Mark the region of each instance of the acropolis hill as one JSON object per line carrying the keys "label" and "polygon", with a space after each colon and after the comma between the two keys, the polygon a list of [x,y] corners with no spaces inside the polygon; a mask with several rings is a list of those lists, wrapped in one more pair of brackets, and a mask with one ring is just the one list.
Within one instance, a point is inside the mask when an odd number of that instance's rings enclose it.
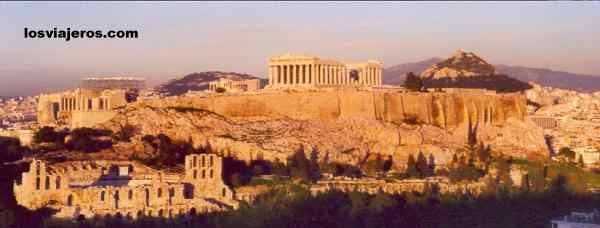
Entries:
{"label": "acropolis hill", "polygon": [[547,156],[547,148],[544,141],[543,131],[527,118],[527,100],[523,93],[497,93],[488,90],[468,89],[447,89],[436,92],[413,92],[381,85],[380,62],[372,61],[362,64],[344,64],[338,61],[286,54],[269,59],[269,83],[276,83],[260,91],[240,93],[208,93],[192,96],[180,96],[161,99],[151,99],[129,104],[110,121],[99,126],[116,131],[126,123],[139,129],[139,136],[163,133],[172,138],[192,142],[198,146],[209,144],[220,153],[248,161],[260,158],[283,161],[295,151],[302,147],[307,154],[316,149],[320,160],[334,161],[356,165],[367,160],[375,153],[393,157],[396,170],[402,170],[408,156],[421,152],[435,155],[436,163],[442,166],[451,159],[456,150],[465,146],[468,138],[469,127],[476,133],[479,140],[493,147],[494,151],[518,157],[542,158]]}
{"label": "acropolis hill", "polygon": [[[64,160],[55,163],[34,157],[29,169],[14,186],[17,202],[29,208],[37,208],[49,202],[58,202],[54,207],[61,210],[58,217],[121,213],[138,217],[142,215],[160,216],[180,214],[200,208],[205,212],[236,208],[239,201],[253,198],[257,193],[233,190],[223,182],[222,170],[227,170],[224,158],[244,161],[248,164],[257,159],[284,163],[300,150],[320,164],[338,163],[364,169],[365,162],[382,157],[391,162],[390,170],[397,173],[405,172],[408,158],[421,153],[435,163],[435,169],[451,168],[452,157],[471,143],[473,138],[492,148],[492,153],[527,159],[546,159],[548,154],[543,130],[527,117],[528,103],[524,92],[501,93],[491,90],[472,88],[436,88],[432,90],[412,90],[396,86],[382,85],[381,62],[375,60],[351,64],[302,55],[287,54],[269,59],[269,84],[263,89],[258,79],[223,80],[219,79],[208,82],[206,91],[187,92],[183,95],[132,99],[126,94],[138,91],[127,83],[124,89],[90,88],[40,96],[38,122],[42,125],[66,126],[74,128],[84,126],[120,132],[127,126],[134,132],[130,138],[94,152],[66,151]],[[142,164],[133,161],[153,152],[147,147],[149,139],[159,135],[173,141],[184,142],[194,148],[209,148],[209,155],[186,155],[184,172],[175,173],[164,179],[162,167],[149,168],[163,160],[155,160]],[[416,182],[385,189],[392,191],[424,189],[424,182]],[[101,167],[90,168],[84,163],[88,160],[109,161]],[[366,181],[366,189],[373,193],[382,183]],[[448,71],[431,71],[441,78],[447,77]],[[185,186],[192,185],[197,190],[188,196]],[[454,62],[460,63],[475,55],[466,55]],[[329,188],[327,183],[315,188],[323,190]],[[202,159],[201,165],[196,167],[196,159]],[[27,194],[35,188],[37,195]],[[465,75],[478,75],[464,70]],[[208,166],[204,165],[204,158],[209,159]],[[169,151],[170,156],[181,151]],[[61,169],[66,164],[74,168]]]}
{"label": "acropolis hill", "polygon": [[[478,137],[499,151],[520,157],[543,157],[546,150],[541,130],[525,119],[526,111],[526,98],[520,94],[499,95],[478,93],[405,93],[378,91],[363,91],[352,89],[341,89],[329,91],[318,90],[298,92],[288,91],[276,91],[253,94],[223,95],[213,95],[205,97],[178,97],[134,103],[119,111],[115,118],[101,126],[117,131],[124,123],[139,127],[140,135],[164,133],[173,138],[193,142],[199,146],[209,144],[225,155],[232,155],[241,159],[250,160],[260,157],[270,160],[278,159],[282,162],[302,145],[307,152],[315,148],[319,153],[319,159],[355,164],[375,153],[394,156],[400,169],[409,153],[433,153],[441,165],[450,159],[454,150],[466,145],[468,126],[477,127]],[[410,119],[418,124],[404,123]]]}

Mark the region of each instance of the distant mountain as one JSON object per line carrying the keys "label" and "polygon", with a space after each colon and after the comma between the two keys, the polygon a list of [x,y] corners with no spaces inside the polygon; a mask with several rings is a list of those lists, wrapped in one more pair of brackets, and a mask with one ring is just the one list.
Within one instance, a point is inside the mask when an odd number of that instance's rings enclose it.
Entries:
{"label": "distant mountain", "polygon": [[195,73],[189,74],[181,78],[174,79],[167,82],[156,87],[157,92],[166,96],[175,96],[179,95],[184,94],[189,91],[200,91],[208,89],[209,82],[217,80],[221,78],[236,80],[259,79],[262,81],[261,85],[265,85],[266,79],[259,78],[251,75],[233,72],[207,71],[208,72]]}
{"label": "distant mountain", "polygon": [[473,52],[466,52],[462,50],[458,50],[454,55],[431,66],[429,68],[422,72],[420,76],[425,79],[437,80],[440,79],[448,79],[467,78],[477,76],[492,76],[496,74],[495,67],[483,59]]}
{"label": "distant mountain", "polygon": [[497,92],[516,92],[526,90],[533,87],[527,83],[497,72],[494,66],[490,64],[473,52],[466,52],[462,50],[458,50],[453,56],[434,64],[419,74],[423,81],[423,85],[427,88],[455,88],[484,89],[493,90]]}
{"label": "distant mountain", "polygon": [[[583,92],[587,92],[600,91],[600,76],[596,76],[557,71],[547,69],[518,66],[511,66],[500,64],[499,65],[495,65],[497,74],[503,74],[515,79],[526,82],[534,82],[543,86],[548,86],[556,88],[568,89]],[[435,57],[423,61],[400,64],[384,69],[383,74],[383,80],[385,84],[401,85],[404,81],[406,73],[413,72],[418,75],[422,73],[431,66],[439,62],[443,61],[443,59]]]}
{"label": "distant mountain", "polygon": [[600,91],[600,76],[596,76],[572,73],[560,71],[555,71],[547,69],[526,67],[518,66],[496,65],[496,70],[500,73],[505,74],[522,81],[532,81],[543,86],[574,90],[582,92],[589,92]]}
{"label": "distant mountain", "polygon": [[424,71],[431,66],[443,60],[443,59],[435,57],[425,60],[417,62],[406,63],[397,65],[384,69],[383,74],[383,82],[386,84],[399,85],[403,83],[407,73],[412,72],[418,75],[419,74]]}

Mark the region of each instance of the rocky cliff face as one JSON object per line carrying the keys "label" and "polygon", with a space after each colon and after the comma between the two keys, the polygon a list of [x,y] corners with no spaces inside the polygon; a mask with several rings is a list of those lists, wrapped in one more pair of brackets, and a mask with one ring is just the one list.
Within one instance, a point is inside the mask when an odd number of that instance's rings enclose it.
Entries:
{"label": "rocky cliff face", "polygon": [[399,169],[409,154],[422,151],[426,154],[433,153],[438,163],[443,164],[451,158],[454,150],[466,144],[469,121],[476,127],[479,138],[498,152],[520,157],[543,157],[545,149],[542,131],[532,123],[525,121],[526,109],[526,98],[521,95],[450,94],[438,93],[401,93],[358,91],[322,91],[318,92],[276,92],[253,95],[228,95],[201,98],[181,97],[140,102],[127,106],[111,121],[102,126],[117,131],[120,125],[127,123],[138,127],[142,135],[164,133],[175,139],[190,140],[198,146],[209,144],[221,153],[247,160],[262,157],[269,160],[284,160],[302,146],[308,152],[314,148],[319,152],[319,158],[353,164],[359,164],[373,154],[391,155]]}

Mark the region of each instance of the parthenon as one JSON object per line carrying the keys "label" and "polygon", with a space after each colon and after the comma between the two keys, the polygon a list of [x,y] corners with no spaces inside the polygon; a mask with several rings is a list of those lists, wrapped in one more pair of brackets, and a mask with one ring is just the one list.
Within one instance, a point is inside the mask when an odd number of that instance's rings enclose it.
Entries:
{"label": "parthenon", "polygon": [[294,55],[288,53],[283,55],[275,57],[269,59],[269,73],[268,71],[269,87],[303,86],[320,85],[347,85],[370,86],[377,86],[382,85],[382,63],[378,61],[370,60],[364,63],[352,64],[343,63],[339,61],[323,59],[314,56]]}

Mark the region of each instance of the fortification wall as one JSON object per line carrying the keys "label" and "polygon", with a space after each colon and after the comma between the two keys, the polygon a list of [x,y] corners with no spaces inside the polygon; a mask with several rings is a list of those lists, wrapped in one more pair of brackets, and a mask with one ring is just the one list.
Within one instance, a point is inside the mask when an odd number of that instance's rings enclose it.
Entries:
{"label": "fortification wall", "polygon": [[109,111],[72,111],[70,118],[71,118],[70,125],[71,128],[90,127],[98,123],[102,123],[107,121],[113,118],[117,113],[117,112],[111,110]]}
{"label": "fortification wall", "polygon": [[482,94],[436,93],[396,93],[372,91],[342,91],[292,93],[292,92],[269,93],[254,95],[217,96],[202,98],[179,97],[167,100],[149,100],[137,105],[148,105],[154,107],[189,107],[207,110],[232,118],[249,118],[260,119],[289,118],[301,120],[317,119],[324,120],[333,120],[337,118],[359,118],[399,123],[411,118],[418,122],[443,127],[453,127],[467,123],[470,119],[473,123],[502,125],[506,119],[511,117],[521,120],[525,120],[526,110],[526,98],[519,94],[502,95]]}

